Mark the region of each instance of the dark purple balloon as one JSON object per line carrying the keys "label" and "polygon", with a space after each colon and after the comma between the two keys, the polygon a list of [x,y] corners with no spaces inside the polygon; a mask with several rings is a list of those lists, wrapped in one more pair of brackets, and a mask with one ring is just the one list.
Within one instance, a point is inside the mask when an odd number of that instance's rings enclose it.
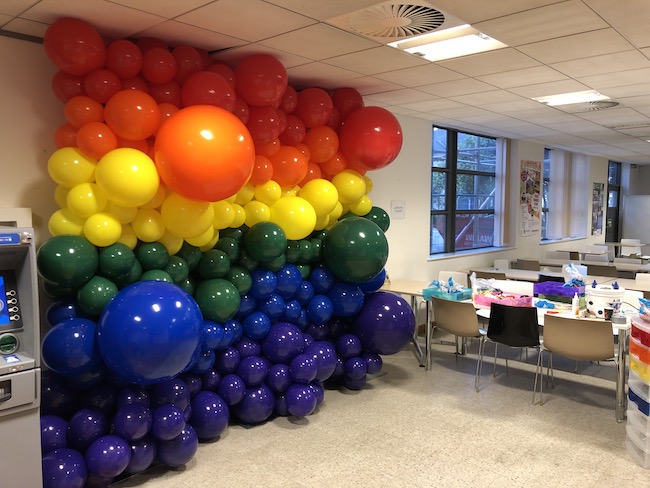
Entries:
{"label": "dark purple balloon", "polygon": [[201,379],[204,390],[212,391],[216,391],[221,380],[223,376],[217,371],[213,369],[202,375]]}
{"label": "dark purple balloon", "polygon": [[227,428],[230,414],[229,409],[226,403],[218,394],[208,391],[202,391],[197,396],[192,399],[192,415],[189,422],[196,432],[199,439],[204,440],[210,440],[219,436]]}
{"label": "dark purple balloon", "polygon": [[337,362],[337,355],[334,347],[329,341],[318,341],[305,348],[304,353],[305,354],[312,357],[315,361],[317,369],[317,373],[315,379],[319,381],[325,381],[331,377],[335,370]]}
{"label": "dark purple balloon", "polygon": [[363,292],[359,287],[352,284],[341,282],[337,282],[332,287],[327,294],[334,308],[334,314],[341,317],[352,317],[359,313],[364,304],[365,296]]}
{"label": "dark purple balloon", "polygon": [[240,354],[236,348],[232,347],[225,348],[227,349],[215,351],[215,369],[223,375],[233,373],[235,372],[241,359]]}
{"label": "dark purple balloon", "polygon": [[85,454],[86,463],[89,474],[105,478],[112,478],[122,473],[126,468],[130,460],[131,453],[129,444],[123,439],[115,435],[106,435],[95,440],[88,448]]}
{"label": "dark purple balloon", "polygon": [[145,437],[150,431],[152,426],[153,420],[152,412],[147,406],[137,403],[126,405],[117,411],[113,419],[114,429],[114,434],[129,442],[135,442]]}
{"label": "dark purple balloon", "polygon": [[116,407],[118,410],[127,404],[138,403],[142,404],[148,407],[151,403],[149,393],[147,389],[138,385],[131,385],[120,390],[117,397],[116,403]]}
{"label": "dark purple balloon", "polygon": [[347,388],[351,390],[359,390],[363,389],[367,381],[367,377],[365,375],[359,379],[352,378],[346,375],[343,375],[343,385]]}
{"label": "dark purple balloon", "polygon": [[356,335],[348,333],[339,336],[336,340],[336,348],[337,352],[342,358],[347,359],[353,357],[360,356],[363,348],[361,341]]}
{"label": "dark purple balloon", "polygon": [[291,414],[297,417],[304,417],[310,415],[316,407],[317,403],[317,397],[310,385],[302,384],[295,384],[290,386],[285,395],[285,398],[287,409]]}
{"label": "dark purple balloon", "polygon": [[312,382],[309,386],[311,387],[315,394],[317,399],[317,406],[321,404],[324,400],[324,389],[323,385],[319,382]]}
{"label": "dark purple balloon", "polygon": [[292,360],[289,366],[290,375],[294,383],[298,383],[307,384],[315,379],[318,371],[316,362],[314,358],[307,354],[301,353]]}
{"label": "dark purple balloon", "polygon": [[54,450],[68,447],[67,446],[67,430],[68,424],[64,419],[58,416],[50,415],[45,415],[40,417],[41,439],[41,453],[44,455]]}
{"label": "dark purple balloon", "polygon": [[258,424],[264,422],[272,415],[275,405],[275,398],[272,391],[264,384],[253,388],[247,389],[242,401],[232,407],[232,412],[243,424]]}
{"label": "dark purple balloon", "polygon": [[51,372],[43,373],[41,388],[41,415],[56,415],[65,418],[69,418],[78,408],[78,404],[79,394],[71,387],[67,383],[63,377]]}
{"label": "dark purple balloon", "polygon": [[291,323],[283,322],[279,322],[271,326],[268,334],[262,342],[262,352],[271,362],[288,364],[293,358],[301,352],[304,346],[304,339],[303,334],[299,328]]}
{"label": "dark purple balloon", "polygon": [[88,473],[87,472],[86,462],[82,454],[75,450],[68,448],[61,448],[50,452],[42,458],[42,466],[43,488],[83,488],[87,480]]}
{"label": "dark purple balloon", "polygon": [[190,396],[190,399],[197,395],[202,389],[201,375],[196,374],[192,372],[186,372],[178,377],[187,385]]}
{"label": "dark purple balloon", "polygon": [[81,398],[80,402],[83,406],[100,410],[108,417],[112,416],[114,414],[117,401],[118,391],[116,387],[108,383],[104,382],[84,392]]}
{"label": "dark purple balloon", "polygon": [[155,408],[152,412],[152,422],[151,435],[157,440],[161,441],[170,440],[179,435],[185,426],[186,422],[183,410],[171,404],[166,404]]}
{"label": "dark purple balloon", "polygon": [[163,464],[172,468],[177,468],[185,464],[192,459],[198,448],[198,437],[195,431],[190,425],[186,425],[179,435],[170,440],[158,442],[158,458]]}
{"label": "dark purple balloon", "polygon": [[138,473],[144,471],[152,465],[156,457],[157,449],[157,444],[154,438],[150,436],[148,436],[143,439],[134,443],[130,443],[131,457],[129,463],[125,469],[125,473],[132,474]]}
{"label": "dark purple balloon", "polygon": [[312,336],[316,341],[320,341],[326,339],[329,333],[329,329],[328,324],[317,324],[311,323],[304,331]]}
{"label": "dark purple balloon", "polygon": [[367,372],[367,365],[365,361],[362,357],[353,357],[348,359],[344,363],[344,370],[346,375],[351,378],[358,380],[365,376]]}
{"label": "dark purple balloon", "polygon": [[284,395],[278,395],[276,398],[275,402],[274,413],[277,415],[282,416],[286,416],[290,415],[286,405],[286,400]]}
{"label": "dark purple balloon", "polygon": [[375,374],[380,372],[383,365],[383,360],[378,354],[370,352],[364,352],[361,357],[366,361],[367,369],[367,374]]}
{"label": "dark purple balloon", "polygon": [[236,374],[243,380],[247,387],[257,386],[263,382],[267,376],[270,365],[269,361],[265,358],[258,356],[247,356],[241,360],[238,366]]}
{"label": "dark purple balloon", "polygon": [[289,366],[285,364],[274,364],[270,369],[266,379],[266,383],[273,392],[279,394],[284,394],[293,382],[289,369]]}
{"label": "dark purple balloon", "polygon": [[151,406],[156,407],[167,404],[171,404],[176,406],[181,410],[185,409],[190,400],[190,390],[188,384],[180,378],[173,378],[153,386],[151,390]]}
{"label": "dark purple balloon", "polygon": [[93,441],[108,433],[109,427],[106,417],[100,410],[89,408],[85,408],[78,411],[69,419],[67,436],[68,446],[83,453]]}
{"label": "dark purple balloon", "polygon": [[243,337],[235,346],[238,351],[239,351],[241,358],[248,356],[255,355],[259,356],[262,352],[262,348],[259,342],[253,340],[246,337]]}
{"label": "dark purple balloon", "polygon": [[222,397],[225,402],[229,405],[233,405],[240,402],[243,398],[246,391],[246,385],[240,377],[235,374],[228,374],[222,378],[216,390],[217,394]]}

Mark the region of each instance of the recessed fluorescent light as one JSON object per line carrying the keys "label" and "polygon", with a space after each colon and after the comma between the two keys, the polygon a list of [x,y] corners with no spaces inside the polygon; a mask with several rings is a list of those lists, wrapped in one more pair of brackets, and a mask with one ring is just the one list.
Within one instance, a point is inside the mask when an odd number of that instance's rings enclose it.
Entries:
{"label": "recessed fluorescent light", "polygon": [[609,97],[594,90],[585,90],[587,91],[582,91],[532,98],[534,100],[550,106],[555,106],[595,101],[604,100],[609,100]]}
{"label": "recessed fluorescent light", "polygon": [[420,56],[432,62],[474,54],[507,47],[507,45],[480,32],[469,25],[465,24],[438,32],[414,37],[405,40],[389,43],[389,46]]}

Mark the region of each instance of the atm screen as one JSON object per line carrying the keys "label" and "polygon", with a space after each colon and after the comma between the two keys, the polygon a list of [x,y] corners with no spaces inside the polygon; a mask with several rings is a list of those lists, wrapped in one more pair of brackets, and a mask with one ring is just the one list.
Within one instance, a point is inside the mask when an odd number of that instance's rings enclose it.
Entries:
{"label": "atm screen", "polygon": [[5,288],[5,282],[4,277],[0,274],[0,325],[5,325],[10,323],[9,313],[8,308],[7,300],[7,296]]}

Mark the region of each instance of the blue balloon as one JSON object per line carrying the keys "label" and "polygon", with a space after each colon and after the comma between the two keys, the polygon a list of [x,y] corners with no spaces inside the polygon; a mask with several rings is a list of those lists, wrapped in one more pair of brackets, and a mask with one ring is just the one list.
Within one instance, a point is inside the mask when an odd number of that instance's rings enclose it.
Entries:
{"label": "blue balloon", "polygon": [[69,319],[80,317],[85,317],[85,315],[77,306],[73,300],[61,300],[53,303],[49,306],[46,312],[46,320],[50,327],[54,326]]}
{"label": "blue balloon", "polygon": [[318,372],[317,364],[313,357],[305,353],[301,353],[292,360],[289,366],[289,371],[293,382],[298,383],[307,384],[315,379]]}
{"label": "blue balloon", "polygon": [[344,363],[344,370],[346,375],[353,379],[359,379],[365,376],[367,372],[367,365],[365,361],[362,357],[357,356],[347,359]]}
{"label": "blue balloon", "polygon": [[171,440],[179,435],[185,426],[186,422],[183,410],[171,404],[166,404],[155,408],[152,412],[152,422],[151,433],[154,438],[159,441]]}
{"label": "blue balloon", "polygon": [[83,453],[93,441],[108,433],[109,427],[106,417],[101,411],[91,408],[83,408],[76,412],[69,420],[67,437],[68,447],[72,448]]}
{"label": "blue balloon", "polygon": [[162,405],[169,404],[176,406],[181,410],[185,409],[189,403],[190,399],[190,391],[186,382],[179,378],[174,378],[154,386],[151,391],[152,406],[157,407]]}
{"label": "blue balloon", "polygon": [[258,303],[258,310],[262,312],[267,315],[272,322],[277,322],[282,316],[284,312],[285,308],[285,301],[280,295],[276,293],[272,293],[268,298],[264,300],[260,300]]}
{"label": "blue balloon", "polygon": [[251,355],[243,358],[240,362],[237,369],[236,374],[243,380],[247,387],[253,387],[262,383],[266,378],[270,366],[269,361],[265,358],[258,356]]}
{"label": "blue balloon", "polygon": [[119,409],[126,405],[134,403],[140,403],[148,407],[151,405],[151,401],[149,391],[140,385],[131,385],[124,388],[119,391],[116,401],[116,409]]}
{"label": "blue balloon", "polygon": [[314,296],[315,294],[314,288],[312,284],[308,280],[303,280],[300,284],[297,294],[296,293],[296,298],[303,307],[307,305]]}
{"label": "blue balloon", "polygon": [[288,364],[275,364],[270,367],[266,380],[267,386],[275,393],[280,394],[284,394],[293,382],[290,373]]}
{"label": "blue balloon", "polygon": [[288,364],[293,358],[301,352],[304,346],[304,341],[303,334],[298,327],[290,323],[282,322],[272,325],[268,334],[262,342],[262,352],[271,362]]}
{"label": "blue balloon", "polygon": [[225,402],[229,405],[233,405],[239,403],[243,398],[246,391],[246,385],[242,379],[235,374],[228,374],[223,377],[218,386],[216,391],[218,395],[222,397]]}
{"label": "blue balloon", "polygon": [[236,372],[236,370],[241,358],[239,351],[233,347],[229,347],[223,350],[215,351],[215,368],[220,374],[224,375]]}
{"label": "blue balloon", "polygon": [[205,320],[203,330],[203,346],[209,348],[213,349],[217,348],[224,337],[225,333],[222,325],[213,321],[209,320]]}
{"label": "blue balloon", "polygon": [[237,418],[245,424],[258,424],[263,422],[269,418],[274,411],[275,403],[275,398],[272,391],[264,384],[247,389],[242,400],[232,407],[232,411]]}
{"label": "blue balloon", "polygon": [[361,341],[356,335],[349,333],[345,333],[338,337],[336,341],[336,349],[339,355],[344,359],[346,359],[357,356],[360,356],[363,348]]}
{"label": "blue balloon", "polygon": [[172,468],[177,468],[185,464],[192,459],[198,448],[198,437],[196,432],[190,425],[186,425],[179,435],[170,440],[158,442],[158,458],[163,464]]}
{"label": "blue balloon", "polygon": [[237,343],[243,336],[243,327],[241,323],[237,320],[233,319],[229,319],[224,322],[223,326],[226,334],[232,335],[232,339],[229,345]]}
{"label": "blue balloon", "polygon": [[265,338],[269,331],[271,326],[271,321],[267,315],[262,312],[256,311],[247,316],[242,323],[244,333],[248,338],[259,341]]}
{"label": "blue balloon", "polygon": [[40,417],[40,424],[41,432],[40,436],[41,440],[41,453],[44,455],[56,449],[65,448],[67,447],[67,433],[68,423],[61,417],[53,415],[44,415]]}
{"label": "blue balloon", "polygon": [[42,466],[43,488],[83,488],[86,483],[88,474],[85,460],[83,455],[79,452],[73,449],[67,448],[62,448],[51,451],[42,458]]}
{"label": "blue balloon", "polygon": [[256,300],[263,300],[267,298],[276,291],[278,281],[276,276],[272,271],[258,268],[251,272],[252,284],[251,288],[249,292]]}
{"label": "blue balloon", "polygon": [[302,276],[299,269],[294,264],[285,264],[282,268],[275,273],[277,278],[277,292],[283,299],[288,300],[294,297],[298,292],[302,280]]}
{"label": "blue balloon", "polygon": [[310,321],[316,324],[325,324],[333,317],[334,311],[333,303],[326,295],[316,294],[309,302],[307,306],[307,315]]}
{"label": "blue balloon", "polygon": [[383,365],[383,360],[378,354],[367,351],[363,353],[361,357],[365,360],[367,367],[367,374],[376,374],[380,372]]}
{"label": "blue balloon", "polygon": [[222,378],[222,376],[219,372],[213,369],[203,374],[201,378],[202,384],[204,390],[212,391],[216,391],[219,384]]}
{"label": "blue balloon", "polygon": [[296,298],[291,300],[287,301],[286,300],[283,314],[281,320],[287,322],[294,323],[300,319],[300,315],[302,307]]}
{"label": "blue balloon", "polygon": [[112,478],[122,473],[126,468],[130,460],[131,452],[130,447],[125,440],[115,435],[106,435],[95,440],[88,448],[85,454],[86,463],[89,474],[95,475],[104,478]]}
{"label": "blue balloon", "polygon": [[329,291],[336,281],[336,277],[334,275],[328,268],[322,266],[312,269],[309,278],[309,280],[313,286],[316,294],[325,294]]}
{"label": "blue balloon", "polygon": [[343,282],[337,282],[332,287],[327,294],[334,307],[334,314],[341,317],[352,317],[359,313],[362,308],[364,303],[364,293],[358,286]]}
{"label": "blue balloon", "polygon": [[84,318],[73,318],[59,323],[50,329],[45,335],[42,342],[41,354],[43,361],[49,369],[63,376],[77,376],[98,369],[102,363],[102,358],[97,347],[95,322]]}
{"label": "blue balloon", "polygon": [[317,397],[310,385],[300,384],[293,384],[288,389],[285,395],[286,406],[289,413],[297,417],[304,417],[310,415],[316,407],[317,403]]}
{"label": "blue balloon", "polygon": [[191,372],[198,375],[202,375],[206,373],[212,369],[215,363],[215,353],[213,349],[206,349],[202,350],[198,360],[196,364],[192,367]]}
{"label": "blue balloon", "polygon": [[353,322],[352,332],[358,336],[365,350],[379,354],[395,354],[404,348],[412,339],[415,329],[415,315],[408,302],[398,295],[390,292],[379,291],[367,295],[363,309],[355,318]]}
{"label": "blue balloon", "polygon": [[357,283],[356,284],[364,293],[368,293],[379,290],[384,284],[386,280],[386,272],[385,267],[378,275],[368,280]]}
{"label": "blue balloon", "polygon": [[218,394],[208,391],[201,391],[192,401],[192,414],[189,423],[194,429],[199,439],[206,440],[210,440],[218,437],[227,428],[230,416],[229,409],[225,402]]}
{"label": "blue balloon", "polygon": [[320,341],[326,339],[329,333],[329,328],[327,323],[319,324],[311,323],[304,330],[304,332],[312,336],[316,341]]}
{"label": "blue balloon", "polygon": [[153,463],[156,457],[157,451],[157,442],[150,436],[148,436],[143,439],[134,443],[130,443],[131,458],[129,463],[125,469],[125,473],[130,474],[134,474],[139,473],[149,468]]}
{"label": "blue balloon", "polygon": [[153,418],[151,410],[147,407],[138,403],[134,403],[125,406],[117,411],[113,419],[114,433],[118,436],[129,442],[133,442],[141,440],[149,433],[152,426]]}
{"label": "blue balloon", "polygon": [[257,301],[250,293],[241,295],[240,300],[240,306],[236,314],[235,313],[235,318],[240,319],[244,318],[252,312],[257,309]]}
{"label": "blue balloon", "polygon": [[52,372],[44,372],[42,376],[41,391],[41,415],[56,415],[64,418],[68,418],[78,410],[78,403],[79,395],[65,380],[65,378]]}
{"label": "blue balloon", "polygon": [[304,353],[305,354],[313,358],[316,364],[317,371],[315,379],[319,381],[325,381],[331,377],[335,370],[337,362],[337,354],[333,345],[327,341],[317,341],[305,348]]}
{"label": "blue balloon", "polygon": [[257,356],[261,355],[262,348],[259,342],[253,340],[246,337],[243,337],[235,346],[239,353],[242,358],[248,356],[254,355]]}
{"label": "blue balloon", "polygon": [[140,281],[123,288],[104,309],[97,325],[97,339],[101,355],[109,368],[121,376],[137,384],[153,384],[168,380],[183,371],[196,359],[201,347],[204,321],[200,308],[194,299],[186,292],[176,285],[162,281]]}

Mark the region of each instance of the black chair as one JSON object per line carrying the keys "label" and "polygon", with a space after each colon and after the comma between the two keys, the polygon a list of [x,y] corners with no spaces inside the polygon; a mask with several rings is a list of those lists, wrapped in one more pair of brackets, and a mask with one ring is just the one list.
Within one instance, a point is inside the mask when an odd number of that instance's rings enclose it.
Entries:
{"label": "black chair", "polygon": [[560,276],[548,275],[541,273],[539,275],[538,282],[549,282],[547,281],[556,282],[562,282],[562,284],[565,280],[564,277]]}
{"label": "black chair", "polygon": [[[490,316],[486,335],[489,340],[495,343],[495,350],[493,376],[496,376],[496,366],[498,343],[511,347],[527,348],[532,347],[539,349],[540,342],[537,309],[533,307],[525,307],[509,306],[496,303],[491,303]],[[479,360],[477,368],[477,377],[475,383],[476,391],[479,391],[479,380],[481,372],[485,345],[485,340],[479,346]],[[508,361],[506,357],[506,372],[508,372]]]}

